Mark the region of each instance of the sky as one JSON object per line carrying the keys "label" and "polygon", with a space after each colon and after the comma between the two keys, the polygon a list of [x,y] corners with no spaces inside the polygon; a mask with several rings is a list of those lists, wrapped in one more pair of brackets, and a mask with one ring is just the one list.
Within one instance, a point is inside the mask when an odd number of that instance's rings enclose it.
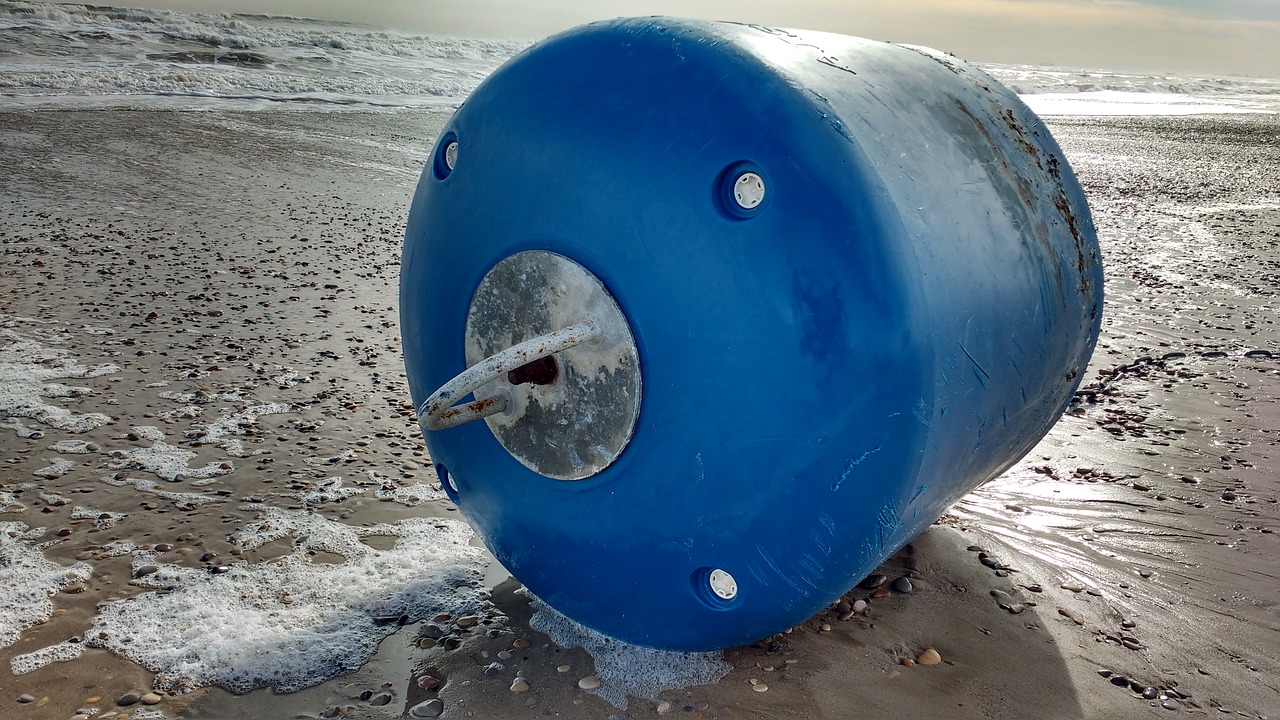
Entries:
{"label": "sky", "polygon": [[295,0],[115,0],[116,4],[183,10],[268,13],[359,22],[401,29],[488,38],[536,39],[586,22],[623,16],[666,15],[746,22],[823,31],[930,46],[972,61],[1060,65],[1068,67],[1205,74],[1236,74],[1280,78],[1280,0],[612,0]]}

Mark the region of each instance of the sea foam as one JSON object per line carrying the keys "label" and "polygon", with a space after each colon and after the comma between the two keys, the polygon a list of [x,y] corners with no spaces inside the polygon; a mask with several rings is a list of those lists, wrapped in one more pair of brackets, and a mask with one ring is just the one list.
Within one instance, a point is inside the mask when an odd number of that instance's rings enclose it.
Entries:
{"label": "sea foam", "polygon": [[47,620],[54,610],[50,597],[60,590],[74,583],[87,581],[93,573],[89,565],[80,563],[67,567],[48,560],[32,542],[45,534],[43,529],[30,530],[23,522],[0,522],[0,575],[5,579],[0,585],[0,648],[9,646],[16,642],[24,630]]}
{"label": "sea foam", "polygon": [[620,709],[626,709],[629,696],[652,700],[662,691],[698,685],[715,684],[733,668],[719,652],[700,653],[667,651],[635,646],[599,633],[568,618],[523,588],[522,593],[528,596],[535,611],[530,623],[531,628],[545,634],[554,642],[564,648],[582,647],[594,658],[596,674],[601,680],[600,688],[592,691]]}
{"label": "sea foam", "polygon": [[111,422],[111,418],[103,413],[79,413],[45,402],[45,398],[61,398],[85,396],[94,393],[90,388],[69,386],[51,381],[70,378],[85,379],[120,372],[120,367],[110,364],[84,367],[70,359],[66,351],[46,347],[35,340],[11,330],[21,322],[13,318],[1,318],[0,342],[10,341],[0,348],[0,418],[7,419],[4,425],[27,437],[38,437],[38,433],[27,431],[20,421],[23,417],[66,432],[86,432]]}
{"label": "sea foam", "polygon": [[[276,560],[232,565],[217,573],[161,563],[153,551],[135,551],[133,564],[158,567],[136,582],[161,590],[103,605],[86,636],[88,645],[106,648],[156,672],[156,689],[183,692],[214,684],[240,694],[261,686],[289,693],[360,667],[375,651],[379,642],[400,626],[383,618],[404,616],[409,623],[440,612],[459,614],[474,611],[484,597],[481,581],[482,550],[469,545],[474,533],[462,522],[432,518],[408,519],[393,525],[353,527],[307,512],[266,508],[259,520],[234,533],[231,540],[248,551],[285,536],[293,536],[293,552]],[[389,551],[372,548],[361,540],[369,536],[394,536],[396,543]],[[335,563],[313,561],[313,550],[336,554],[345,560]]]}

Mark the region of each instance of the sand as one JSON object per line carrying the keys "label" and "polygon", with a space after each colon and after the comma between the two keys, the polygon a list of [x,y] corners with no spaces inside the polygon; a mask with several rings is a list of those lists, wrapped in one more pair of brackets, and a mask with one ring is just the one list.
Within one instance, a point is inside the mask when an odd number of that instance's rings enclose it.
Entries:
{"label": "sand", "polygon": [[[1076,406],[1023,462],[961,503],[880,570],[890,581],[908,575],[913,591],[873,599],[870,589],[853,589],[845,601],[870,600],[868,616],[831,610],[775,638],[724,653],[733,668],[718,683],[667,691],[619,709],[576,683],[595,669],[584,650],[558,648],[529,626],[529,601],[496,565],[479,584],[496,589],[473,629],[456,630],[456,617],[433,623],[463,639],[459,648],[419,647],[420,622],[391,633],[363,668],[293,694],[200,688],[147,707],[173,717],[218,719],[311,716],[346,707],[353,718],[402,718],[407,708],[438,695],[448,718],[643,718],[835,718],[887,716],[954,718],[1280,717],[1280,463],[1272,456],[1280,439],[1280,303],[1280,121],[1262,116],[1050,121],[1090,198],[1104,251],[1108,293],[1103,335]],[[155,674],[101,647],[16,677],[7,670],[10,658],[87,635],[97,603],[155,590],[131,583],[130,554],[109,557],[110,541],[175,545],[159,556],[164,564],[198,568],[287,556],[287,538],[247,550],[230,539],[272,505],[354,526],[458,515],[442,498],[410,505],[374,497],[378,489],[438,498],[405,387],[397,333],[398,254],[409,198],[443,116],[429,113],[185,113],[99,111],[0,114],[0,333],[0,345],[23,339],[62,356],[44,363],[64,385],[88,388],[43,402],[107,424],[72,433],[31,418],[0,430],[0,520],[46,529],[44,556],[65,567],[82,561],[93,569],[81,592],[53,595],[54,615],[0,652],[0,717],[64,720],[85,706],[109,714],[121,693],[152,689]],[[163,431],[185,477],[173,484],[128,463],[156,445],[150,426]],[[164,497],[102,481],[117,474],[217,500]],[[258,408],[262,415],[212,431],[223,409]],[[937,666],[902,665],[929,647],[943,659]],[[436,693],[417,686],[424,673],[444,681]],[[504,650],[512,653],[492,678],[483,672]],[[102,513],[124,514],[110,527],[94,528]],[[389,550],[395,539],[371,538],[367,544]],[[71,518],[77,505],[95,512],[83,521]],[[531,689],[509,691],[519,671]]]}

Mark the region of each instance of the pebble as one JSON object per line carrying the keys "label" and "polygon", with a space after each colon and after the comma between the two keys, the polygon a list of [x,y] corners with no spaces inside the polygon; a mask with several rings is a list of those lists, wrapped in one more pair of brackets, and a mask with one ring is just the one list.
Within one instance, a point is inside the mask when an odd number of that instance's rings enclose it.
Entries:
{"label": "pebble", "polygon": [[516,677],[510,688],[511,692],[520,693],[527,692],[530,688],[528,682],[522,677]]}
{"label": "pebble", "polygon": [[568,673],[571,669],[571,665],[565,664],[557,667],[557,672],[562,673]]}
{"label": "pebble", "polygon": [[756,692],[767,692],[768,688],[767,684],[763,683],[757,683],[752,686],[752,689]]}
{"label": "pebble", "polygon": [[1224,491],[1221,495],[1221,500],[1228,502],[1234,502],[1237,498],[1236,494],[1230,491]]}
{"label": "pebble", "polygon": [[672,704],[668,701],[664,700],[657,704],[656,709],[657,714],[661,715],[670,712],[673,708]]}
{"label": "pebble", "polygon": [[161,702],[162,698],[159,694],[152,692],[142,695],[140,699],[143,704],[150,705],[154,705]]}
{"label": "pebble", "polygon": [[927,666],[936,665],[943,662],[939,652],[933,648],[928,648],[921,652],[916,659],[916,664]]}
{"label": "pebble", "polygon": [[17,702],[22,704],[26,704],[30,703],[35,702],[36,698],[29,694],[20,694],[17,698]]}
{"label": "pebble", "polygon": [[881,587],[874,590],[871,596],[874,599],[882,599],[890,596],[892,594],[887,588]]}
{"label": "pebble", "polygon": [[408,713],[409,717],[414,718],[435,718],[443,714],[444,708],[443,701],[437,698],[433,698],[412,707]]}
{"label": "pebble", "polygon": [[119,697],[116,701],[117,706],[127,706],[135,704],[141,699],[141,694],[137,692],[127,692]]}
{"label": "pebble", "polygon": [[595,675],[590,675],[580,679],[577,684],[578,684],[579,688],[589,690],[599,688],[601,684],[600,678]]}
{"label": "pebble", "polygon": [[531,645],[528,640],[522,638],[518,638],[512,643],[512,647],[516,649],[523,649],[527,648]]}
{"label": "pebble", "polygon": [[459,617],[455,623],[460,627],[470,627],[476,624],[480,618],[474,615],[472,615]]}
{"label": "pebble", "polygon": [[393,697],[390,693],[383,692],[373,696],[369,701],[372,706],[383,706],[387,705],[392,701]]}
{"label": "pebble", "polygon": [[501,660],[509,660],[513,657],[513,653],[508,650],[502,650],[495,655]]}
{"label": "pebble", "polygon": [[892,589],[896,592],[901,593],[911,593],[913,589],[912,583],[909,578],[902,576],[894,580],[891,585]]}
{"label": "pebble", "polygon": [[440,680],[430,675],[424,675],[417,679],[417,683],[418,687],[428,692],[433,692],[439,689],[441,682]]}
{"label": "pebble", "polygon": [[852,606],[852,612],[859,614],[863,614],[869,611],[869,604],[864,600],[856,600]]}
{"label": "pebble", "polygon": [[1083,625],[1085,621],[1070,610],[1063,608],[1058,608],[1058,613],[1063,616],[1071,620],[1078,625]]}
{"label": "pebble", "polygon": [[1071,592],[1078,593],[1084,590],[1084,586],[1073,582],[1063,582],[1060,587]]}
{"label": "pebble", "polygon": [[858,585],[858,588],[872,590],[880,587],[888,580],[887,576],[880,574],[872,574],[863,579]]}
{"label": "pebble", "polygon": [[1110,679],[1111,683],[1119,687],[1129,687],[1129,680],[1126,676],[1120,675],[1113,675]]}
{"label": "pebble", "polygon": [[901,665],[908,667],[914,666],[916,664],[914,659],[909,657],[902,657],[899,661]]}
{"label": "pebble", "polygon": [[484,675],[491,677],[496,677],[505,667],[502,663],[494,662],[487,666],[483,671]]}

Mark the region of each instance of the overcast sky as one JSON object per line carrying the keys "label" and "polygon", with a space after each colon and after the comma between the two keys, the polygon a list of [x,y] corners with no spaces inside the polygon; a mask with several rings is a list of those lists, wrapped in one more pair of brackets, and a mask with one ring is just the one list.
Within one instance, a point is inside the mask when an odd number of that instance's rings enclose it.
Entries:
{"label": "overcast sky", "polygon": [[931,46],[976,61],[1046,64],[1122,70],[1172,71],[1211,74],[1228,73],[1280,77],[1280,0],[550,0],[196,0],[116,0],[120,3],[176,9],[271,13],[354,21],[403,29],[437,31],[474,37],[535,39],[594,19],[657,14],[739,21],[827,31]]}

